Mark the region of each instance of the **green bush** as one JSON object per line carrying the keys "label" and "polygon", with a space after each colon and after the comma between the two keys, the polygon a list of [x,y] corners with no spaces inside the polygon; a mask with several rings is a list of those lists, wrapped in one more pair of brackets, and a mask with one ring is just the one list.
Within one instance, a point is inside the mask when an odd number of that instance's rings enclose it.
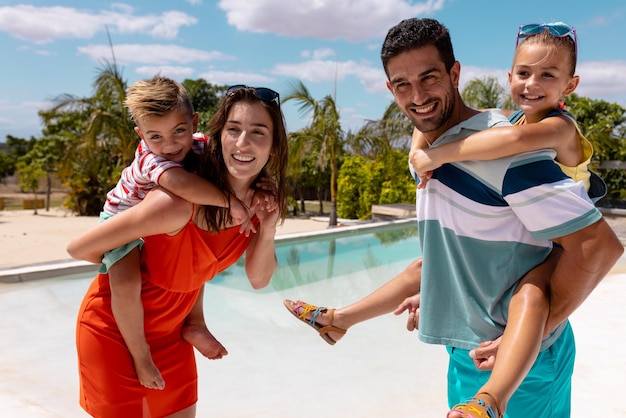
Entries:
{"label": "green bush", "polygon": [[345,158],[339,173],[338,183],[337,212],[339,217],[351,219],[366,219],[371,217],[371,206],[378,204],[405,203],[415,203],[415,183],[408,170],[408,158],[405,152],[391,149],[379,160],[370,160],[360,155],[355,155]]}

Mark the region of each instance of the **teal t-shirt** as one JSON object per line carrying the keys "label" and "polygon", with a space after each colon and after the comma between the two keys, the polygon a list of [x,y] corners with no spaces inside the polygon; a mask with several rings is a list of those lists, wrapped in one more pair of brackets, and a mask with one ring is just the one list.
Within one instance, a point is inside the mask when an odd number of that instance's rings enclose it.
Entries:
{"label": "teal t-shirt", "polygon": [[[423,257],[419,335],[423,342],[448,345],[465,349],[473,349],[482,341],[493,340],[501,335],[507,322],[508,306],[516,286],[523,275],[545,259],[552,248],[551,239],[563,236],[588,226],[600,219],[601,215],[589,199],[582,183],[575,183],[561,171],[554,162],[554,150],[542,150],[489,161],[470,161],[446,164],[435,170],[425,189],[417,190],[416,206],[420,241]],[[436,146],[460,139],[487,128],[511,124],[501,112],[495,110],[480,113],[447,131],[432,146]],[[543,348],[548,347],[562,332],[564,323],[544,341]]]}

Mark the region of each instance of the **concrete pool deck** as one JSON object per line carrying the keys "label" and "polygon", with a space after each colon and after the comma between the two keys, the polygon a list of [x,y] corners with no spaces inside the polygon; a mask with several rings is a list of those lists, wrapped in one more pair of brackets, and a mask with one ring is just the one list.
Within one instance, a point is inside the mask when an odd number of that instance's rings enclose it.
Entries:
{"label": "concrete pool deck", "polygon": [[[0,211],[0,272],[21,267],[71,261],[65,249],[71,239],[97,224],[98,217],[85,217],[75,216],[65,209],[54,208],[47,212],[42,209],[38,209],[38,215],[34,215],[32,210]],[[312,218],[288,218],[283,225],[279,226],[277,231],[278,235],[323,230],[328,228],[327,218],[310,217]]]}
{"label": "concrete pool deck", "polygon": [[[253,294],[217,286],[206,292],[206,315],[211,329],[229,350],[229,355],[219,362],[198,358],[199,390],[198,417],[241,418],[285,418],[290,416],[340,418],[363,417],[367,418],[444,417],[446,412],[445,389],[446,354],[442,347],[425,345],[404,329],[404,319],[390,315],[355,326],[337,346],[330,347],[309,328],[301,324],[284,310],[281,299],[303,299],[313,303],[346,304],[367,293],[333,297],[324,295],[322,290],[305,287],[266,294]],[[7,418],[86,417],[79,406],[74,337],[75,315],[91,276],[80,278],[56,278],[15,283],[0,283],[0,417]],[[571,319],[577,338],[577,356],[573,387],[573,417],[626,417],[626,405],[621,403],[623,375],[626,369],[622,346],[626,341],[626,307],[622,301],[626,291],[626,257],[612,271]],[[33,216],[31,211],[14,211],[23,213],[0,212],[0,272],[26,265],[52,263],[66,260],[65,247],[71,238],[98,222],[95,218],[78,218],[59,214]],[[279,233],[285,234],[327,229],[321,221],[290,219]],[[623,218],[610,222],[621,239]]]}

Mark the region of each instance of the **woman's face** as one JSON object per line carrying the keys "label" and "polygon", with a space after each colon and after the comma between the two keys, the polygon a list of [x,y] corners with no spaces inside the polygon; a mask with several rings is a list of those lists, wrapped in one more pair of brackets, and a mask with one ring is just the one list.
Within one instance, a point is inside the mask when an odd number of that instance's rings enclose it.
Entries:
{"label": "woman's face", "polygon": [[270,115],[261,103],[256,102],[252,103],[243,101],[239,101],[233,105],[229,112],[226,123],[222,132],[222,154],[231,179],[246,182],[253,181],[268,161],[272,149],[274,128]]}

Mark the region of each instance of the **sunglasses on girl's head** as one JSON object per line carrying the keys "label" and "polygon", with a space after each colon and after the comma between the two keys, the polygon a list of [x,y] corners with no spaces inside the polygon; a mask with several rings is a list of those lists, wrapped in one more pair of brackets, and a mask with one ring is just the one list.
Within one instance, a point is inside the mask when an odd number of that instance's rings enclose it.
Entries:
{"label": "sunglasses on girl's head", "polygon": [[576,47],[576,55],[577,53],[577,38],[575,29],[563,23],[553,23],[549,24],[524,24],[519,26],[516,42],[516,48],[518,47],[520,42],[529,37],[537,35],[547,28],[550,34],[556,37],[571,37]]}
{"label": "sunglasses on girl's head", "polygon": [[248,88],[253,89],[256,93],[260,100],[267,103],[274,103],[280,106],[279,95],[276,91],[271,89],[263,87],[252,87],[242,84],[238,84],[240,85],[236,85],[230,86],[227,90],[227,94],[236,90]]}

